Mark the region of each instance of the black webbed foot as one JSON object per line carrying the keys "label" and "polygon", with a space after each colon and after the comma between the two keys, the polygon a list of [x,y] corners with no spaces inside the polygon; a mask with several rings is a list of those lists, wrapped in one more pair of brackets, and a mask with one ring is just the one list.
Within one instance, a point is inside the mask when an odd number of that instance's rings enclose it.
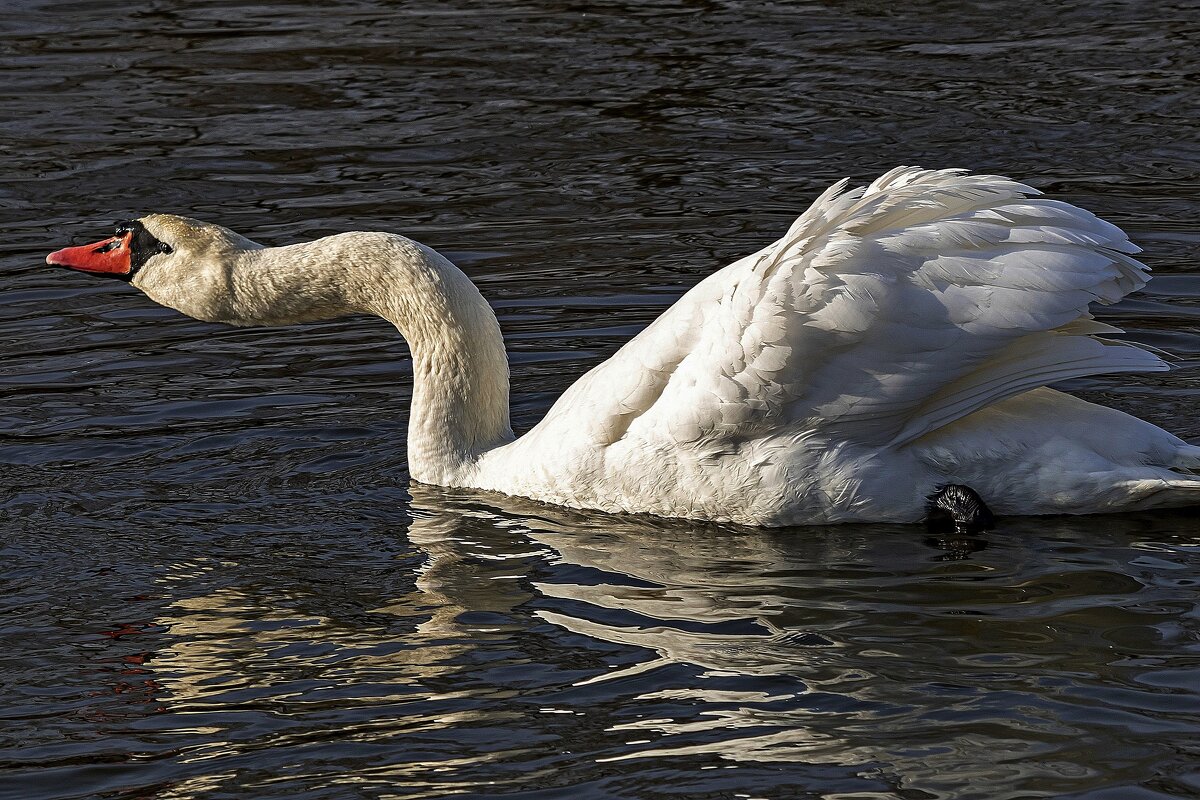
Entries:
{"label": "black webbed foot", "polygon": [[931,530],[968,533],[991,529],[995,523],[994,517],[980,496],[968,486],[955,484],[948,484],[941,487],[928,497],[925,522]]}

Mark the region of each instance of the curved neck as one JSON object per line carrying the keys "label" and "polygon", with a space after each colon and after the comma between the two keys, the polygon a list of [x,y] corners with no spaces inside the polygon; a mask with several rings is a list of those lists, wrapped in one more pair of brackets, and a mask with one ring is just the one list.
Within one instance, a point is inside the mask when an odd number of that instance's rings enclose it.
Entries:
{"label": "curved neck", "polygon": [[340,234],[300,245],[242,251],[230,273],[230,291],[237,306],[247,306],[258,324],[296,322],[361,312],[379,316],[394,324],[409,344],[413,361],[414,384],[408,427],[409,474],[419,482],[456,486],[484,452],[514,439],[509,422],[509,374],[504,344],[495,314],[468,277],[438,252],[395,234]]}

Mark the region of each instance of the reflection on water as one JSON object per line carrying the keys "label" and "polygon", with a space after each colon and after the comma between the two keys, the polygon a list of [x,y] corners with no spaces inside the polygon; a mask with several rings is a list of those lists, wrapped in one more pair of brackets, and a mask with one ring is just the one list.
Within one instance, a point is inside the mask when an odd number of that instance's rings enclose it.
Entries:
{"label": "reflection on water", "polygon": [[[1138,761],[1123,741],[1129,729],[1185,734],[1191,728],[1197,699],[1141,684],[1142,668],[1179,658],[1173,673],[1181,680],[1195,662],[1174,651],[1176,602],[1193,603],[1195,541],[1110,542],[1092,521],[1020,522],[1002,528],[991,544],[968,559],[944,560],[912,528],[871,526],[764,533],[640,519],[598,518],[492,497],[496,512],[486,513],[477,503],[417,487],[410,538],[432,556],[426,577],[486,558],[491,550],[530,550],[521,538],[505,546],[472,535],[480,519],[492,518],[490,529],[521,533],[549,559],[548,575],[531,583],[535,616],[585,638],[645,650],[645,656],[574,682],[575,691],[621,704],[636,700],[637,714],[618,714],[607,727],[626,747],[597,756],[603,762],[680,757],[828,766],[863,791],[874,791],[867,776],[897,789],[916,786],[934,795],[965,796],[963,781],[987,781],[977,796],[1063,794],[1088,784],[1097,723],[1108,728],[1109,746]],[[1126,572],[1112,569],[1117,551],[1138,567]],[[1115,709],[1094,708],[1100,698],[1118,702]],[[1135,719],[1129,712],[1153,712],[1154,721]]]}
{"label": "reflection on water", "polygon": [[1157,275],[1145,292],[1097,314],[1181,358],[1176,373],[1080,380],[1067,387],[1198,438],[1200,278],[1196,271],[1194,122],[1185,114],[1198,68],[1185,6],[1105,5],[678,3],[393,4],[375,0],[130,3],[22,0],[0,18],[0,343],[0,721],[0,800],[214,798],[731,798],[1153,798],[1197,796],[1197,526],[1186,514],[1012,521],[974,540],[938,541],[917,528],[881,526],[766,532],[574,513],[499,498],[406,487],[404,435],[411,374],[407,349],[381,320],[348,319],[284,330],[207,326],[155,306],[123,285],[45,269],[44,254],[72,240],[95,241],[113,219],[159,210],[204,217],[271,244],[362,228],[404,232],[453,256],[496,306],[512,358],[514,423],[527,429],[571,380],[617,347],[705,274],[775,238],[820,189],[847,174],[862,182],[904,162],[1005,172],[1103,214],[1129,231]]}
{"label": "reflection on water", "polygon": [[560,789],[581,797],[641,796],[648,776],[685,792],[749,792],[766,796],[897,797],[1060,797],[1102,786],[1138,784],[1149,769],[1173,771],[1161,784],[1184,795],[1198,703],[1194,679],[1200,654],[1184,620],[1195,614],[1200,545],[1178,532],[1179,513],[1091,519],[1010,520],[966,551],[909,526],[847,526],[766,532],[632,517],[590,515],[506,498],[413,486],[409,526],[373,525],[358,541],[296,537],[294,530],[218,525],[205,538],[221,555],[197,560],[161,560],[140,596],[94,597],[107,627],[74,633],[75,648],[45,662],[61,689],[35,692],[5,713],[10,722],[36,721],[36,735],[8,748],[15,775],[0,787],[19,797],[21,751],[35,761],[42,786],[105,788],[123,797],[298,796],[306,786],[394,798]]}
{"label": "reflection on water", "polygon": [[[878,794],[919,786],[926,797],[1059,796],[1093,784],[1097,749],[1137,776],[1141,763],[1170,763],[1176,740],[1194,729],[1194,656],[1182,651],[1181,604],[1194,611],[1196,542],[1151,533],[1179,520],[1141,517],[1150,538],[1129,542],[1125,528],[1086,521],[1024,521],[1001,527],[978,552],[949,561],[915,528],[868,526],[771,533],[643,519],[590,516],[522,502],[415,487],[408,539],[420,553],[403,555],[413,582],[347,618],[318,607],[302,576],[262,578],[235,564],[173,564],[158,583],[182,585],[221,569],[235,573],[238,583],[176,600],[127,632],[160,640],[112,687],[147,714],[131,727],[156,734],[176,770],[168,796],[185,796],[202,788],[256,784],[253,775],[302,758],[305,770],[293,780],[325,779],[326,785],[410,785],[413,794],[472,789],[485,774],[498,786],[541,785],[565,764],[577,765],[573,782],[597,792],[628,774],[621,762],[643,762],[680,779],[693,770],[736,768],[754,783],[788,763],[787,785]],[[288,786],[287,769],[259,787]],[[357,764],[353,774],[334,775],[345,762]],[[975,795],[962,788],[974,780],[985,783]]]}

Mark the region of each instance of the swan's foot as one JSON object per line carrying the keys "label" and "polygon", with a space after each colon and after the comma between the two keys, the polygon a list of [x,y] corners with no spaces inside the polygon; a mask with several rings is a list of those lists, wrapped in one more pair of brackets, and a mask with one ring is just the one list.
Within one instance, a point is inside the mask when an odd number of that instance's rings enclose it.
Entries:
{"label": "swan's foot", "polygon": [[928,497],[925,522],[931,529],[942,530],[952,527],[956,532],[967,533],[985,530],[994,527],[994,517],[980,496],[972,489],[964,485],[946,484]]}

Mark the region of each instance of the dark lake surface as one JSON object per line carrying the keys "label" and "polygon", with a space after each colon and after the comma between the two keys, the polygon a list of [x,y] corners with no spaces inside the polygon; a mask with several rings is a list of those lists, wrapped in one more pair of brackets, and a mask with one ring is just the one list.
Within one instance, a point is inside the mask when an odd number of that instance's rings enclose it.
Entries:
{"label": "dark lake surface", "polygon": [[1159,277],[1142,293],[1098,315],[1180,358],[1174,373],[1081,380],[1066,388],[1139,414],[1195,441],[1200,435],[1200,313],[1196,5],[1181,3],[737,3],[47,2],[16,0],[0,20],[0,794],[3,800],[66,798],[827,798],[831,800],[1052,797],[1127,800],[1200,797],[1200,530],[1188,513],[1007,520],[975,540],[938,541],[914,526],[863,526],[757,531],[591,514],[408,485],[404,437],[412,371],[406,347],[382,320],[349,319],[289,329],[231,329],[184,319],[124,285],[46,268],[47,251],[106,236],[114,219],[162,210],[218,222],[269,244],[358,229],[396,230],[441,250],[462,266],[496,306],[512,357],[515,425],[527,429],[576,376],[611,353],[702,276],[777,237],[824,186],[845,175],[863,183],[899,163],[1008,173],[1125,227]]}

